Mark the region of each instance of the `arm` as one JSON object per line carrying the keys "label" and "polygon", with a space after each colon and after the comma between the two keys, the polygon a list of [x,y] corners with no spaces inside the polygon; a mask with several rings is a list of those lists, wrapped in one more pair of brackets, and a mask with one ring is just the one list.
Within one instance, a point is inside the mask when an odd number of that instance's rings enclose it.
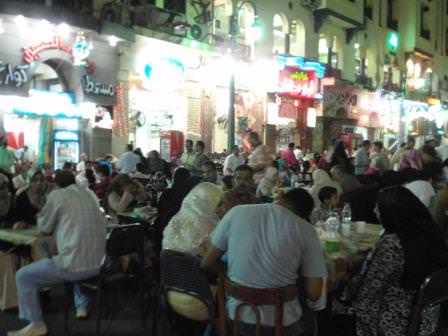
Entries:
{"label": "arm", "polygon": [[108,195],[108,203],[111,209],[118,213],[126,211],[129,205],[134,200],[134,196],[130,193],[125,191],[121,197],[116,193],[114,192]]}
{"label": "arm", "polygon": [[44,207],[38,215],[37,222],[37,226],[40,231],[45,234],[51,234],[54,230],[57,224],[59,215],[59,208],[60,206],[57,201],[57,193],[56,196],[54,191],[52,194],[50,194]]}
{"label": "arm", "polygon": [[211,244],[202,260],[201,264],[201,268],[205,269],[215,274],[219,274],[219,272],[223,269],[222,264],[220,261],[220,259],[224,253],[225,252],[217,248]]}
{"label": "arm", "polygon": [[308,299],[312,301],[317,301],[322,296],[323,282],[324,284],[323,278],[319,277],[305,277],[304,280],[304,286],[305,294]]}

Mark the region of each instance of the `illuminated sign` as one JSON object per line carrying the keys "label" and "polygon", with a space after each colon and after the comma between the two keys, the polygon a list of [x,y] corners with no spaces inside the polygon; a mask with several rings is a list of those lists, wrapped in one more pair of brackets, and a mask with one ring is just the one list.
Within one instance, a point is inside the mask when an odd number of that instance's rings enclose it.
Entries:
{"label": "illuminated sign", "polygon": [[22,49],[24,54],[23,58],[25,62],[29,64],[35,61],[40,60],[40,54],[45,51],[50,50],[59,50],[64,52],[68,54],[73,58],[72,51],[72,47],[66,45],[63,40],[59,37],[54,37],[53,41],[48,42],[44,42],[34,47],[26,47]]}
{"label": "illuminated sign", "polygon": [[326,68],[325,64],[316,61],[308,60],[302,57],[280,56],[276,56],[276,63],[280,66],[280,70],[285,67],[294,67],[299,68],[304,71],[314,71],[319,79],[323,78],[325,75]]}
{"label": "illuminated sign", "polygon": [[99,95],[113,97],[115,93],[115,89],[113,85],[111,83],[110,85],[98,82],[93,81],[89,75],[85,75],[83,78],[83,85],[84,91],[86,94],[95,95]]}
{"label": "illuminated sign", "polygon": [[6,64],[0,61],[0,86],[5,86],[12,85],[10,86],[20,87],[28,82],[28,77],[27,70],[29,69],[29,65],[20,65],[14,66],[10,64]]}
{"label": "illuminated sign", "polygon": [[285,94],[289,96],[307,98],[315,98],[317,91],[317,80],[315,71],[311,70],[305,71],[295,67],[286,66],[279,74],[279,93]]}
{"label": "illuminated sign", "polygon": [[184,71],[184,66],[178,59],[168,57],[152,60],[144,64],[141,69],[138,69],[140,75],[142,79],[142,83],[145,89],[157,92],[173,92],[179,89],[183,85]]}
{"label": "illuminated sign", "polygon": [[77,118],[81,118],[82,116],[80,109],[73,103],[74,100],[72,95],[65,93],[59,93],[35,90],[30,90],[30,97],[17,97],[13,103],[13,112],[17,114],[28,115],[48,116],[55,117]]}
{"label": "illuminated sign", "polygon": [[393,53],[394,53],[398,50],[399,46],[399,35],[395,32],[389,32],[386,37],[386,46],[389,51]]}

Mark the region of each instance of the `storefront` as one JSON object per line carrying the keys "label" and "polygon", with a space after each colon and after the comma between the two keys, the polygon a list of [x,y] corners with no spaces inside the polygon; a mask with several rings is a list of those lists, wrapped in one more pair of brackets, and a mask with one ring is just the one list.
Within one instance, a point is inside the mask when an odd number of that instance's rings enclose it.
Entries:
{"label": "storefront", "polygon": [[[46,21],[39,21],[21,17],[15,18],[3,17],[5,32],[0,35],[0,45],[9,46],[8,50],[0,49],[0,115],[2,135],[7,136],[10,149],[17,149],[28,146],[38,164],[49,164],[59,169],[65,161],[78,162],[80,153],[87,152],[92,158],[110,151],[110,145],[112,122],[112,107],[115,103],[115,91],[118,57],[105,38],[93,32],[88,32],[66,25],[55,26]],[[108,141],[97,140],[105,137]]]}
{"label": "storefront", "polygon": [[277,151],[285,149],[290,142],[294,142],[306,149],[312,148],[313,140],[313,131],[316,126],[317,111],[321,102],[320,81],[323,77],[325,72],[325,66],[318,62],[307,60],[301,57],[297,57],[277,56],[275,60],[276,66],[276,71],[275,82],[271,84],[268,90],[268,120],[267,122],[271,132],[275,132],[275,146]]}

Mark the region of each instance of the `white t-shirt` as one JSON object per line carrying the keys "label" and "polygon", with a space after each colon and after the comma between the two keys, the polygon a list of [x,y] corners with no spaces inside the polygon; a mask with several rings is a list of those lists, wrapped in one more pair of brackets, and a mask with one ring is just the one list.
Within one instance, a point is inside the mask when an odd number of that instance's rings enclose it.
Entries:
{"label": "white t-shirt", "polygon": [[[261,204],[257,205],[244,205],[235,207],[226,214],[213,233],[211,239],[213,245],[219,249],[227,252],[228,266],[227,276],[233,281],[241,285],[256,288],[277,288],[296,284],[299,272],[305,277],[326,277],[327,271],[319,239],[313,226],[287,209],[275,204]],[[284,304],[283,326],[288,326],[299,320],[303,311],[297,299]],[[265,305],[260,307],[262,325],[274,326],[274,306]],[[249,306],[241,307],[240,320],[247,323],[256,324],[255,315]],[[238,301],[230,297],[227,302],[230,317],[234,319],[234,314]]]}
{"label": "white t-shirt", "polygon": [[245,160],[241,155],[237,156],[236,157],[233,153],[226,157],[226,158],[224,162],[223,169],[223,175],[233,175],[235,171],[235,169],[241,165],[243,165]]}
{"label": "white t-shirt", "polygon": [[120,158],[117,164],[118,168],[120,169],[120,173],[124,174],[128,174],[128,175],[136,171],[136,166],[141,160],[139,156],[132,152],[128,151],[123,154]]}

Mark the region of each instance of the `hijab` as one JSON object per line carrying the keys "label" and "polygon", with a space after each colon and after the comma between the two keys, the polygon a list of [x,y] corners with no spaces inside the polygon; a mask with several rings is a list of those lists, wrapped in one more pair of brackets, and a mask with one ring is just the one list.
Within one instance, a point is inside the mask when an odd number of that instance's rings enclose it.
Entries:
{"label": "hijab", "polygon": [[201,254],[206,251],[204,244],[208,243],[209,236],[220,219],[215,212],[223,197],[223,190],[218,186],[208,182],[204,182],[199,184],[186,196],[178,213],[172,218],[164,231],[163,248],[170,249],[186,253]]}
{"label": "hijab", "polygon": [[274,167],[268,167],[265,172],[264,176],[261,180],[258,187],[257,192],[257,197],[268,196],[266,197],[271,197],[276,186],[277,186],[278,180],[278,170]]}
{"label": "hijab", "polygon": [[432,185],[427,181],[422,180],[418,180],[412,182],[405,185],[405,189],[406,188],[409,190],[428,208],[430,208],[432,201],[436,194],[434,189]]}
{"label": "hijab", "polygon": [[383,189],[379,192],[377,200],[380,216],[380,220],[385,230],[385,234],[396,234],[399,238],[403,248],[405,260],[404,271],[401,281],[402,285],[405,290],[417,290],[425,278],[440,269],[448,266],[448,248],[444,241],[442,230],[434,221],[429,211],[419,199],[410,191],[403,187],[397,186]]}
{"label": "hijab", "polygon": [[332,187],[337,189],[339,194],[343,191],[339,183],[332,180],[328,173],[325,170],[321,169],[317,169],[312,173],[313,181],[313,185],[310,191],[311,195],[312,196],[314,201],[315,207],[320,207],[321,202],[320,201],[318,195],[320,190],[324,187]]}

